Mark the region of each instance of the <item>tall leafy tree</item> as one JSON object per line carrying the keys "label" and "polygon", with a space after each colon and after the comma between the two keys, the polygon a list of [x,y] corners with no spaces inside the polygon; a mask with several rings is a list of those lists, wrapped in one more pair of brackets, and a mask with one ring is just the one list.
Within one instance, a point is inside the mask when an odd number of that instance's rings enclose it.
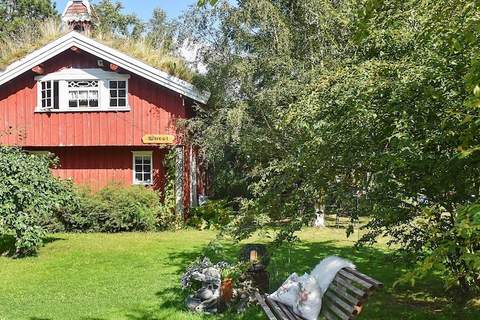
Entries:
{"label": "tall leafy tree", "polygon": [[348,212],[354,221],[360,213],[372,216],[361,243],[371,243],[380,236],[386,236],[408,253],[411,264],[418,266],[412,276],[420,276],[435,268],[442,271],[448,285],[459,284],[465,291],[478,289],[480,281],[480,216],[478,207],[480,172],[478,157],[478,117],[479,75],[478,52],[479,4],[475,1],[306,0],[302,1],[267,0],[242,0],[234,7],[224,0],[212,8],[202,7],[186,16],[185,33],[203,50],[202,60],[209,67],[204,83],[213,93],[209,106],[199,110],[200,117],[190,122],[189,128],[220,178],[216,180],[218,196],[234,194],[229,187],[241,184],[249,191],[241,193],[240,210],[233,227],[235,237],[244,238],[260,228],[282,225],[277,239],[291,239],[295,231],[312,222],[315,204],[322,203],[331,213]]}
{"label": "tall leafy tree", "polygon": [[58,16],[58,12],[56,10],[54,2],[50,0],[0,0],[0,38],[6,38],[14,36],[18,30],[28,25],[33,25],[49,18]]}
{"label": "tall leafy tree", "polygon": [[172,23],[168,20],[165,12],[160,8],[155,8],[152,14],[152,17],[149,21],[147,25],[147,38],[156,48],[169,50],[172,47],[174,27]]}
{"label": "tall leafy tree", "polygon": [[104,33],[110,33],[115,35],[139,37],[144,31],[145,27],[141,20],[134,14],[126,14],[122,12],[124,8],[122,3],[120,1],[102,0],[94,6],[95,13],[98,19],[97,31]]}

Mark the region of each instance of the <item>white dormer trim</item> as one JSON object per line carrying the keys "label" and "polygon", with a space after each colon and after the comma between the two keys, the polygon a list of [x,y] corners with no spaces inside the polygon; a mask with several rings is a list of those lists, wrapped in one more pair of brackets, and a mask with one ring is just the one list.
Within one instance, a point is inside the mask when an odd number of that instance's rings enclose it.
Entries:
{"label": "white dormer trim", "polygon": [[143,78],[151,81],[171,90],[201,103],[206,104],[210,96],[209,92],[197,90],[192,84],[173,76],[165,72],[152,67],[137,59],[131,57],[117,50],[113,49],[77,32],[73,31],[28,55],[24,58],[8,66],[4,72],[0,74],[0,86],[28,71],[42,63],[73,47],[76,47],[97,57],[119,66],[125,70],[138,75]]}
{"label": "white dormer trim", "polygon": [[83,69],[67,68],[56,72],[45,75],[37,76],[36,75],[35,80],[39,81],[56,80],[73,80],[71,79],[80,80],[88,80],[107,79],[114,80],[116,79],[121,80],[125,80],[130,79],[131,76],[127,74],[122,74],[114,72],[110,72],[99,69]]}

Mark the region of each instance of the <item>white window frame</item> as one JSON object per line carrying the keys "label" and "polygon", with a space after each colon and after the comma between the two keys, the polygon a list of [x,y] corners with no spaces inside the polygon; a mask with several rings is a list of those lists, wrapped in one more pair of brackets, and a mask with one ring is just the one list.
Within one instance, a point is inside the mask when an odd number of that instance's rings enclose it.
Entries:
{"label": "white window frame", "polygon": [[[112,108],[124,108],[129,105],[128,104],[128,81],[125,81],[125,88],[120,88],[118,84],[119,80],[111,79],[109,81],[108,79],[109,99],[109,107]],[[117,103],[117,106],[112,107],[110,104],[111,100],[111,99],[115,99]],[[123,106],[118,106],[120,100],[125,100],[127,105]],[[125,97],[120,97],[119,95],[120,91],[125,91],[126,93]],[[112,88],[112,82],[117,82],[117,88]],[[112,98],[111,94],[113,90],[115,91],[117,96]]]}
{"label": "white window frame", "polygon": [[[53,109],[54,107],[55,101],[54,97],[55,97],[54,91],[54,87],[55,85],[53,81],[45,81],[40,83],[39,84],[39,92],[40,90],[39,100],[38,104],[40,105],[42,109]],[[43,103],[45,102],[50,102],[50,106],[43,107]],[[50,93],[50,97],[47,96],[47,93]],[[43,86],[45,84],[46,88],[44,90]],[[44,97],[43,95],[44,91],[46,96]],[[49,89],[47,85],[48,84],[50,85]]]}
{"label": "white window frame", "polygon": [[[149,186],[153,185],[153,179],[154,181],[153,172],[153,151],[132,151],[132,184],[135,185],[142,185]],[[137,181],[136,176],[136,167],[135,160],[137,156],[143,156],[141,157],[149,156],[151,165],[150,166],[150,182]],[[142,174],[144,173],[142,170]]]}
{"label": "white window frame", "polygon": [[[112,111],[130,111],[130,107],[128,102],[129,88],[129,83],[130,75],[105,71],[101,69],[63,69],[63,70],[42,76],[36,76],[35,79],[37,82],[37,101],[36,112],[96,112],[101,111],[105,112]],[[98,107],[69,107],[69,94],[68,81],[89,81],[94,80],[99,82],[99,86]],[[59,81],[59,109],[53,109],[53,100],[51,108],[42,108],[42,81],[52,81],[52,98],[54,94],[53,89],[53,81]],[[110,92],[109,81],[126,81],[126,106],[118,107],[110,107]]]}

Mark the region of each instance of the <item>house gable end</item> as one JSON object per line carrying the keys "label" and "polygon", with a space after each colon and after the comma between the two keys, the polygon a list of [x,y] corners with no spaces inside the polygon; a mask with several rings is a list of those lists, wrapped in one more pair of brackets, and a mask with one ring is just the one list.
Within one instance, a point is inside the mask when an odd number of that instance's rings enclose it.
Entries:
{"label": "house gable end", "polygon": [[66,35],[58,39],[28,55],[24,58],[10,65],[4,72],[0,74],[0,86],[30,70],[35,67],[52,58],[73,47],[77,48],[97,57],[105,60],[139,76],[201,103],[205,104],[208,100],[209,96],[209,92],[201,92],[189,83],[150,66],[138,60],[87,37],[76,32],[71,32]]}

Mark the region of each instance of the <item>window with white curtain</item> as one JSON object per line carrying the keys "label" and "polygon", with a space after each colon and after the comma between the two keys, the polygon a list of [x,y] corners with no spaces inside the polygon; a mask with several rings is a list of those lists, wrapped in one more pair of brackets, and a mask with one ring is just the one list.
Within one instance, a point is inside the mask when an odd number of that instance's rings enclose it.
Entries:
{"label": "window with white curtain", "polygon": [[95,80],[89,81],[68,81],[68,104],[69,108],[84,108],[91,107],[95,108],[99,106],[99,81]]}

